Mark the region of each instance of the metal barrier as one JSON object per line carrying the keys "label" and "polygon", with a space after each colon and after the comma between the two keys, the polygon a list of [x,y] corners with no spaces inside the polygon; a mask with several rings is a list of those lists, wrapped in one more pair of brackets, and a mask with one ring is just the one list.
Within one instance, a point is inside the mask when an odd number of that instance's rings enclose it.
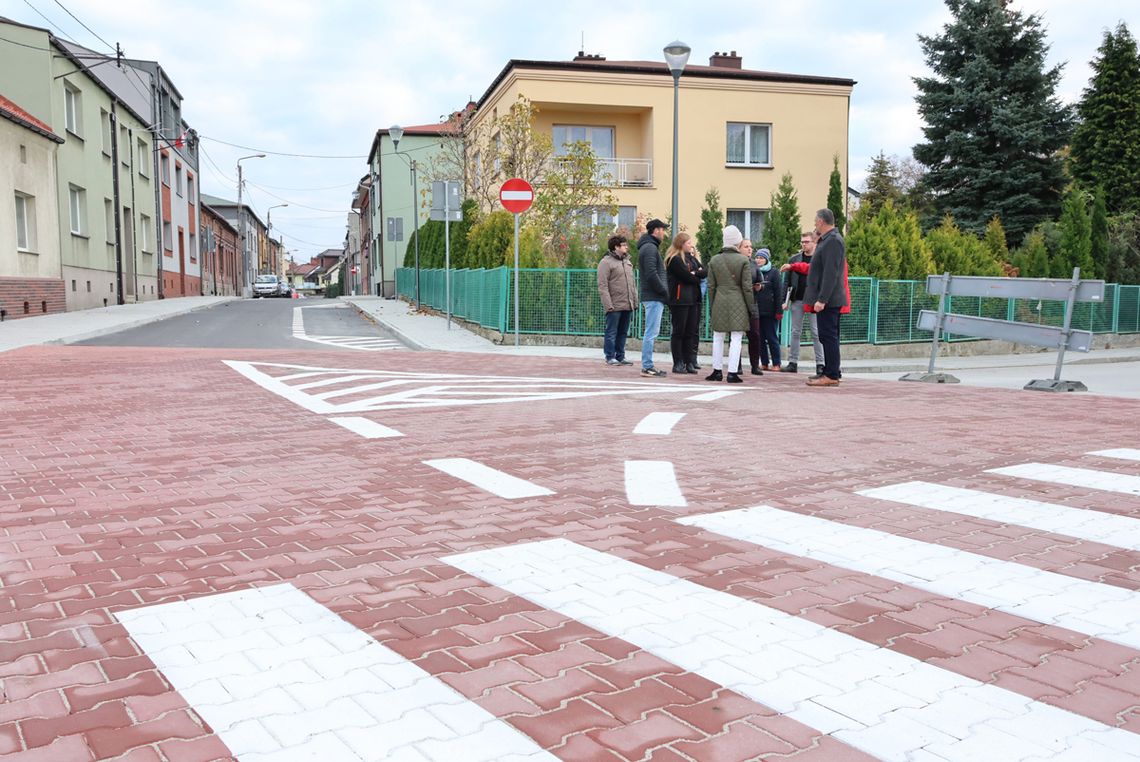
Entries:
{"label": "metal barrier", "polygon": [[[917,323],[922,310],[937,310],[940,294],[930,292],[927,282],[883,280],[864,276],[849,278],[853,310],[842,318],[841,343],[893,344],[931,342],[933,332]],[[602,336],[603,314],[596,287],[596,270],[592,269],[525,269],[520,271],[520,333]],[[514,331],[510,303],[513,274],[509,268],[452,270],[452,314],[500,333]],[[952,294],[945,298],[945,313],[1060,327],[1066,317],[1065,302],[1021,296],[1009,290],[975,296]],[[1114,333],[1140,333],[1140,286],[1107,284],[1102,302],[1078,302],[1069,314],[1071,326],[1097,334]],[[446,312],[444,270],[421,269],[421,296],[425,305]],[[396,269],[397,294],[410,299],[414,289],[414,269]],[[949,330],[939,341],[955,343],[981,340],[976,336]],[[711,340],[706,299],[702,316],[701,339]],[[641,310],[633,316],[630,337],[642,337]],[[670,316],[666,309],[660,335],[667,338],[671,329]],[[790,336],[790,314],[786,314],[782,334],[785,346]],[[812,341],[806,321],[804,343]]]}
{"label": "metal barrier", "polygon": [[[927,372],[906,373],[900,380],[939,383],[958,383],[958,379],[949,374],[934,372],[941,335],[945,332],[982,338],[1004,340],[1020,344],[1059,349],[1054,379],[1032,380],[1023,388],[1031,390],[1054,391],[1088,391],[1082,382],[1065,381],[1060,378],[1065,352],[1069,350],[1087,352],[1092,348],[1092,330],[1072,330],[1072,320],[1077,302],[1103,304],[1105,295],[1105,282],[1098,280],[1081,281],[1079,268],[1074,268],[1071,280],[954,276],[946,272],[941,276],[927,276],[927,293],[939,296],[937,311],[922,310],[917,321],[918,327],[933,332],[931,354]],[[1012,311],[1015,300],[1036,300],[1039,308],[1044,301],[1065,302],[1062,327],[1015,321],[1012,317],[1000,318],[955,314],[946,312],[946,303],[954,295],[982,299],[1005,298]]]}

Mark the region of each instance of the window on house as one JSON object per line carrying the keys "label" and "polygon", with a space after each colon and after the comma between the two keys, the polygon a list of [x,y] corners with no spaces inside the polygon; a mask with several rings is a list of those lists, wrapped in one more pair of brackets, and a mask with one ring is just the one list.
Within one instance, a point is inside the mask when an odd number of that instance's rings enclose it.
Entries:
{"label": "window on house", "polygon": [[188,238],[188,248],[190,256],[190,261],[193,263],[197,262],[198,255],[197,236],[193,233],[191,233]]}
{"label": "window on house", "polygon": [[144,140],[140,139],[137,142],[137,164],[138,174],[146,178],[149,173],[149,166],[152,159],[147,145]]}
{"label": "window on house", "polygon": [[118,151],[121,163],[125,166],[129,166],[131,158],[130,147],[130,133],[129,128],[124,125],[120,125],[120,137],[118,145]]}
{"label": "window on house", "polygon": [[110,113],[105,110],[101,109],[100,114],[102,141],[102,152],[108,157],[112,155],[112,130],[111,117]]}
{"label": "window on house", "polygon": [[167,186],[170,186],[170,163],[169,156],[164,153],[161,155],[160,162],[160,174],[162,183]]}
{"label": "window on house", "polygon": [[473,177],[473,184],[476,189],[481,189],[482,174],[481,151],[477,150],[474,154],[473,159],[474,176]]}
{"label": "window on house", "polygon": [[178,196],[183,196],[183,171],[181,165],[176,162],[175,165],[175,191]]}
{"label": "window on house", "polygon": [[753,209],[728,209],[727,214],[727,223],[736,226],[748,240],[752,242],[755,248],[759,248],[766,220],[767,210]]}
{"label": "window on house", "polygon": [[35,230],[34,197],[17,192],[15,192],[15,206],[17,251],[35,251]]}
{"label": "window on house", "polygon": [[501,143],[501,133],[496,133],[493,137],[494,159],[494,171],[497,176],[501,171],[501,158],[502,154]]}
{"label": "window on house", "polygon": [[85,222],[86,214],[86,190],[78,186],[70,185],[69,190],[70,231],[73,235],[86,235],[86,226]]}
{"label": "window on house", "polygon": [[115,232],[115,225],[114,202],[110,199],[105,199],[105,214],[106,242],[113,245],[116,241]]}
{"label": "window on house", "polygon": [[569,151],[569,146],[576,142],[583,142],[590,145],[595,155],[600,158],[615,158],[615,147],[614,128],[610,127],[565,125],[553,125],[553,138],[554,152],[556,156],[566,155]]}
{"label": "window on house", "polygon": [[153,241],[153,232],[151,219],[148,215],[140,214],[139,229],[139,233],[141,240],[141,250],[145,253],[149,253],[153,251],[151,244]]}
{"label": "window on house", "polygon": [[762,124],[728,123],[726,130],[726,164],[749,166],[771,166],[771,124]]}
{"label": "window on house", "polygon": [[189,205],[193,205],[196,203],[195,182],[194,177],[187,171],[186,186],[186,193]]}
{"label": "window on house", "polygon": [[82,137],[81,129],[82,121],[82,97],[80,91],[75,87],[69,83],[64,83],[65,126],[67,130],[78,137]]}

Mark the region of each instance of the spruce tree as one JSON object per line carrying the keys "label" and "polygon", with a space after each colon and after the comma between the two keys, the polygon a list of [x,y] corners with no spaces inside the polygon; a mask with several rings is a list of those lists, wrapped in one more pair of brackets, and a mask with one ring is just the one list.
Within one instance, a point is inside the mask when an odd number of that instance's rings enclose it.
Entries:
{"label": "spruce tree", "polygon": [[776,191],[771,194],[770,205],[763,233],[761,245],[769,249],[773,257],[782,263],[799,249],[801,220],[796,192],[791,174],[785,172]]}
{"label": "spruce tree", "polygon": [[873,157],[869,168],[864,190],[860,198],[860,208],[867,208],[869,212],[874,213],[887,201],[891,201],[898,205],[901,201],[903,196],[893,163],[881,150],[878,156]]}
{"label": "spruce tree", "polygon": [[1061,256],[1056,257],[1051,264],[1052,276],[1058,278],[1070,278],[1074,267],[1080,268],[1082,278],[1095,277],[1091,253],[1092,245],[1092,235],[1091,222],[1084,193],[1074,185],[1065,196],[1060,222],[1061,234]]}
{"label": "spruce tree", "polygon": [[705,203],[700,216],[701,221],[696,236],[696,246],[702,260],[707,263],[711,257],[720,251],[725,218],[719,207],[719,191],[714,187],[710,187],[706,193],[704,199]]}
{"label": "spruce tree", "polygon": [[838,161],[838,154],[834,154],[833,159],[833,169],[830,174],[829,181],[829,189],[826,206],[834,213],[836,226],[841,234],[846,235],[846,218],[844,213],[845,205],[845,196]]}
{"label": "spruce tree", "polygon": [[915,158],[929,169],[922,181],[933,197],[933,222],[950,212],[962,228],[980,235],[994,214],[1001,216],[1009,239],[1016,244],[1040,221],[1056,217],[1064,184],[1062,162],[1057,152],[1066,145],[1071,125],[1071,113],[1054,95],[1062,67],[1044,68],[1048,48],[1040,18],[1012,9],[1006,0],[945,0],[953,18],[938,36],[918,36],[932,76],[916,77],[918,110],[924,121],[924,141],[913,148]]}
{"label": "spruce tree", "polygon": [[1095,278],[1106,278],[1109,267],[1109,242],[1108,221],[1105,194],[1103,187],[1097,186],[1093,196],[1093,204],[1091,214],[1091,256],[1095,270]]}
{"label": "spruce tree", "polygon": [[1112,197],[1105,199],[1109,210],[1114,213],[1126,210],[1140,211],[1140,57],[1136,41],[1121,22],[1114,31],[1106,31],[1097,56],[1091,63],[1093,75],[1077,106],[1080,121],[1074,132],[1071,147],[1071,167],[1073,175],[1087,187],[1103,186],[1112,190]]}

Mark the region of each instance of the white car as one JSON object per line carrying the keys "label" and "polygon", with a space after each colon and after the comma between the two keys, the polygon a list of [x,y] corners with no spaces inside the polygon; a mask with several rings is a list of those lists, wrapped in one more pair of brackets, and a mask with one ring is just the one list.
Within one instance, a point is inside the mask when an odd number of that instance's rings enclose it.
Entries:
{"label": "white car", "polygon": [[257,276],[253,286],[253,298],[266,297],[275,297],[279,296],[280,290],[279,281],[276,275],[269,274]]}

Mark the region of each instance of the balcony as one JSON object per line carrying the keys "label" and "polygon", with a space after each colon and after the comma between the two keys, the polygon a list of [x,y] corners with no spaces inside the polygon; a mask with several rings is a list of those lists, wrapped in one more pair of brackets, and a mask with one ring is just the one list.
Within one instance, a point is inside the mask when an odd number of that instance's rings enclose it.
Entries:
{"label": "balcony", "polygon": [[[653,160],[648,158],[600,158],[596,159],[598,165],[595,174],[595,181],[600,185],[608,187],[652,187],[653,181]],[[550,166],[554,166],[559,161],[559,157],[555,156],[550,159]]]}

